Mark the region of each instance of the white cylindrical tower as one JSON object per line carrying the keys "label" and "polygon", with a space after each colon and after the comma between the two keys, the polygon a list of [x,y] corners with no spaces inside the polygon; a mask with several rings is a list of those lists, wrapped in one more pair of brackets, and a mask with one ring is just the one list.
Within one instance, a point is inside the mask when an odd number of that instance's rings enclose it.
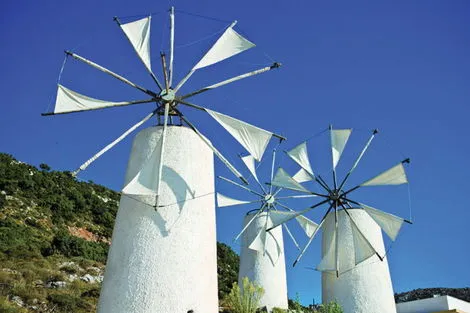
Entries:
{"label": "white cylindrical tower", "polygon": [[[322,302],[326,303],[335,300],[343,307],[345,313],[396,313],[396,309],[387,258],[382,261],[375,255],[354,267],[355,251],[351,224],[348,215],[342,210],[338,210],[338,217],[339,240],[338,249],[340,274],[338,278],[334,272],[322,272]],[[360,209],[348,209],[349,213],[360,230],[379,254],[383,256],[385,251],[381,229],[365,211]],[[335,215],[333,211],[326,218],[322,236],[322,255],[325,255],[335,229]]]}
{"label": "white cylindrical tower", "polygon": [[[196,313],[218,313],[217,280],[217,271],[213,153],[202,140],[190,129],[180,126],[168,126],[163,159],[162,181],[159,204],[164,206],[156,210],[135,196],[122,195],[115,223],[98,309],[99,313],[185,313],[192,310]],[[126,174],[125,183],[129,183],[143,167],[152,155],[159,155],[163,127],[151,127],[140,132],[134,140]],[[146,173],[148,177],[157,178],[154,173]]]}
{"label": "white cylindrical tower", "polygon": [[[267,212],[263,212],[251,223],[242,236],[242,244],[240,258],[240,265],[238,281],[240,286],[242,286],[242,279],[247,276],[251,281],[260,286],[264,289],[264,294],[261,300],[261,307],[266,306],[269,312],[274,307],[288,309],[287,288],[285,261],[283,241],[282,227],[277,227],[266,233],[266,244],[265,251],[256,251],[248,248],[258,234],[266,229]],[[256,212],[251,212],[246,215],[243,225],[244,226],[251,220]],[[269,218],[267,228],[272,227],[272,223]]]}

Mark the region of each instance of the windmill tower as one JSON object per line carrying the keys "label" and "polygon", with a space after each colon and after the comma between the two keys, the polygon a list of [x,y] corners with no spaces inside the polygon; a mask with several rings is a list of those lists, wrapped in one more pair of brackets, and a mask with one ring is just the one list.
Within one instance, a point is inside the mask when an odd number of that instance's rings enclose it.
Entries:
{"label": "windmill tower", "polygon": [[[213,157],[214,153],[244,184],[246,180],[241,174],[183,114],[180,105],[206,112],[231,134],[252,155],[260,159],[271,137],[282,137],[234,118],[189,102],[188,99],[202,93],[254,75],[260,74],[279,67],[278,63],[216,83],[186,94],[180,94],[181,87],[198,70],[222,61],[256,46],[234,30],[235,22],[228,26],[219,38],[199,61],[177,84],[173,84],[175,21],[175,9],[170,9],[170,40],[168,64],[166,55],[160,54],[164,81],[163,85],[152,71],[150,49],[151,16],[124,23],[114,18],[157,86],[156,91],[143,87],[108,69],[75,53],[67,51],[66,55],[97,69],[144,93],[148,99],[117,102],[98,100],[73,91],[59,84],[54,111],[43,115],[62,114],[153,102],[157,106],[146,116],[80,166],[73,174],[76,175],[152,117],[157,116],[159,123],[138,133],[134,139],[116,221],[98,308],[99,313],[157,312],[166,313],[191,311],[213,313],[218,312],[214,190],[214,178]],[[172,122],[176,119],[180,120],[179,126]]]}
{"label": "windmill tower", "polygon": [[[260,307],[266,306],[269,312],[275,307],[288,309],[286,271],[285,264],[284,245],[282,228],[276,228],[269,232],[265,231],[279,220],[294,216],[296,212],[282,202],[289,199],[312,197],[312,195],[295,195],[285,196],[279,195],[282,189],[272,186],[272,180],[274,171],[276,148],[273,152],[270,180],[266,188],[258,178],[256,161],[254,157],[250,155],[241,158],[257,185],[256,190],[239,184],[229,179],[219,176],[223,180],[237,186],[257,197],[255,200],[241,200],[228,197],[218,193],[217,198],[218,208],[237,205],[255,205],[260,207],[248,212],[244,218],[242,231],[234,238],[237,240],[241,237],[240,267],[238,280],[241,287],[244,276],[249,278],[253,282],[264,289],[264,293],[260,301]],[[294,217],[309,238],[313,233],[318,225],[302,215]],[[283,224],[282,226],[300,251],[300,248],[287,225]]]}
{"label": "windmill tower", "polygon": [[[302,168],[294,177],[289,176],[282,168],[278,171],[273,181],[274,185],[316,195],[321,198],[319,202],[296,214],[302,214],[325,205],[327,210],[310,239],[294,263],[294,265],[299,261],[311,243],[318,231],[322,228],[322,259],[316,269],[322,272],[322,299],[324,303],[336,300],[342,305],[345,313],[362,313],[377,312],[396,313],[392,285],[381,230],[387,234],[391,240],[395,240],[404,222],[410,222],[394,215],[381,211],[352,199],[352,193],[357,189],[370,186],[400,185],[408,182],[403,164],[409,163],[409,158],[376,176],[354,187],[347,189],[342,189],[355,169],[378,132],[374,131],[350,169],[341,181],[337,181],[336,168],[351,133],[352,129],[334,129],[330,127],[329,131],[330,135],[333,168],[332,173],[333,181],[330,185],[319,175],[314,174],[308,157],[306,141],[286,153]],[[313,180],[323,192],[315,193],[308,190],[299,183]],[[295,215],[273,224],[269,230],[295,217]]]}

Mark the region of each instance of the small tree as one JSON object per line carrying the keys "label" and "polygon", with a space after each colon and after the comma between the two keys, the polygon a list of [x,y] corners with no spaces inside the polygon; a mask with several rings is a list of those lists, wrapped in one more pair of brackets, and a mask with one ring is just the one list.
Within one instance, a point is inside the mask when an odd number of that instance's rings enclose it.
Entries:
{"label": "small tree", "polygon": [[38,166],[43,170],[45,171],[49,171],[51,170],[50,166],[44,163],[42,163]]}
{"label": "small tree", "polygon": [[260,304],[261,297],[264,293],[263,288],[254,284],[255,283],[250,282],[248,278],[244,277],[242,281],[242,288],[235,282],[230,292],[226,297],[223,302],[228,308],[231,312],[236,313],[255,313]]}
{"label": "small tree", "polygon": [[300,302],[300,297],[298,293],[296,293],[296,295],[295,299],[289,299],[288,302],[288,306],[289,308],[292,312],[301,313],[304,311],[304,308]]}
{"label": "small tree", "polygon": [[336,301],[333,301],[324,305],[323,304],[319,307],[317,312],[320,313],[343,313],[343,309],[342,308]]}

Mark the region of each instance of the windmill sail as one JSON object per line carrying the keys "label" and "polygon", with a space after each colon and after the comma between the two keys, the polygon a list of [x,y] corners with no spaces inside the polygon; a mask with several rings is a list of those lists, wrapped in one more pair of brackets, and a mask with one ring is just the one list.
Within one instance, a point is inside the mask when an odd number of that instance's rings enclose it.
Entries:
{"label": "windmill sail", "polygon": [[319,271],[330,271],[335,272],[336,270],[336,252],[335,254],[336,246],[336,238],[337,234],[336,229],[335,229],[330,237],[326,247],[325,246],[323,257],[320,263],[318,264],[316,269]]}
{"label": "windmill sail", "polygon": [[404,168],[402,162],[386,171],[371,179],[361,184],[361,186],[365,186],[386,185],[398,185],[403,184],[408,182]]}
{"label": "windmill sail", "polygon": [[311,175],[306,171],[302,168],[293,176],[293,179],[299,183],[308,182],[306,181],[311,181],[312,179]]}
{"label": "windmill sail", "polygon": [[308,190],[301,185],[284,170],[285,169],[279,168],[272,182],[272,185],[279,187],[303,192],[310,193]]}
{"label": "windmill sail", "polygon": [[295,218],[304,231],[308,237],[311,237],[315,232],[319,225],[302,215],[300,215]]}
{"label": "windmill sail", "polygon": [[351,225],[354,248],[355,266],[366,260],[377,253],[370,243],[364,236],[355,223],[351,219]]}
{"label": "windmill sail", "polygon": [[266,236],[266,231],[264,227],[262,228],[261,228],[259,232],[252,242],[250,244],[248,247],[249,249],[254,250],[259,252],[263,252],[265,248]]}
{"label": "windmill sail", "polygon": [[248,155],[240,158],[242,159],[242,160],[248,169],[255,179],[255,180],[259,182],[256,172],[255,160],[253,156],[252,155]]}
{"label": "windmill sail", "polygon": [[250,203],[251,201],[240,200],[231,198],[223,195],[219,193],[217,193],[217,201],[218,207],[223,207],[237,205]]}
{"label": "windmill sail", "polygon": [[287,151],[287,155],[299,165],[312,177],[314,177],[313,171],[310,164],[308,156],[306,142],[303,142],[291,150]]}
{"label": "windmill sail", "polygon": [[296,214],[296,212],[276,211],[272,211],[272,209],[269,213],[273,226],[282,224],[286,221],[292,219]]}
{"label": "windmill sail", "polygon": [[273,133],[257,127],[224,114],[207,109],[205,109],[211,116],[235,138],[257,161],[260,161],[269,142],[273,134]]}
{"label": "windmill sail", "polygon": [[351,129],[341,129],[333,130],[332,128],[331,133],[331,143],[332,153],[333,169],[335,169],[339,161],[346,144],[352,131]]}
{"label": "windmill sail", "polygon": [[134,102],[116,102],[101,100],[93,98],[83,95],[65,87],[62,85],[58,84],[58,88],[54,111],[55,115],[56,114],[71,112],[84,111],[97,109],[130,104]]}
{"label": "windmill sail", "polygon": [[384,212],[363,204],[361,204],[362,207],[371,217],[382,229],[389,237],[394,242],[403,224],[404,219],[394,215]]}
{"label": "windmill sail", "polygon": [[[159,166],[160,162],[160,155],[159,151],[160,145],[157,144],[154,150],[150,156],[139,171],[134,177],[122,190],[123,194],[142,196],[156,196],[158,188]],[[152,203],[153,206],[156,203]]]}
{"label": "windmill sail", "polygon": [[132,22],[124,24],[120,24],[120,26],[123,31],[135,50],[137,54],[147,68],[149,72],[152,72],[151,68],[150,45],[150,28],[151,16]]}
{"label": "windmill sail", "polygon": [[193,71],[201,68],[209,66],[231,57],[242,52],[251,48],[255,47],[255,44],[249,41],[236,32],[232,27],[228,27],[225,31],[212,47],[211,47],[199,62],[193,67]]}

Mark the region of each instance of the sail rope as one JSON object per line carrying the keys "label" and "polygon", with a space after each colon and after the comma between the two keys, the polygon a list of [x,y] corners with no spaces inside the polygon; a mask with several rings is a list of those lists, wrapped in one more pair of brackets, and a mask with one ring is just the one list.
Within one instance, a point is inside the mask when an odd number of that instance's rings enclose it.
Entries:
{"label": "sail rope", "polygon": [[[409,221],[412,221],[412,212],[411,193],[411,189],[409,181],[407,184],[408,201],[409,217]],[[384,143],[393,151],[398,151],[398,152],[401,156],[401,157],[404,161],[407,157],[400,149],[396,149],[390,142],[386,137],[384,141]],[[409,172],[409,171],[410,170],[406,171]]]}
{"label": "sail rope", "polygon": [[220,30],[210,35],[206,36],[202,38],[188,43],[175,46],[175,50],[177,48],[183,48],[191,46],[199,43],[203,41],[205,41],[223,32],[224,32],[227,27],[225,27]]}
{"label": "sail rope", "polygon": [[57,85],[59,85],[61,80],[62,74],[64,70],[65,65],[68,59],[68,55],[66,53],[60,69],[58,76],[56,85],[54,91],[51,92],[50,100],[48,104],[45,112],[49,112],[53,102],[54,94],[56,93],[57,89]]}
{"label": "sail rope", "polygon": [[203,15],[199,14],[197,14],[189,12],[183,10],[175,9],[175,12],[186,14],[186,15],[196,17],[205,19],[219,22],[224,23],[231,23],[232,21],[225,20],[213,17]]}
{"label": "sail rope", "polygon": [[143,18],[150,16],[153,16],[151,17],[164,13],[168,12],[165,10],[162,11],[152,12],[149,15],[148,13],[144,14],[133,15],[125,16],[119,16],[119,19],[124,20],[130,19]]}
{"label": "sail rope", "polygon": [[[215,192],[212,192],[208,193],[190,198],[182,200],[172,203],[164,205],[160,205],[156,208],[161,208],[168,207],[176,205],[194,200],[209,196],[215,194]],[[155,208],[155,206],[139,199],[128,194],[122,193],[121,195],[129,198],[135,201],[150,207]]]}

